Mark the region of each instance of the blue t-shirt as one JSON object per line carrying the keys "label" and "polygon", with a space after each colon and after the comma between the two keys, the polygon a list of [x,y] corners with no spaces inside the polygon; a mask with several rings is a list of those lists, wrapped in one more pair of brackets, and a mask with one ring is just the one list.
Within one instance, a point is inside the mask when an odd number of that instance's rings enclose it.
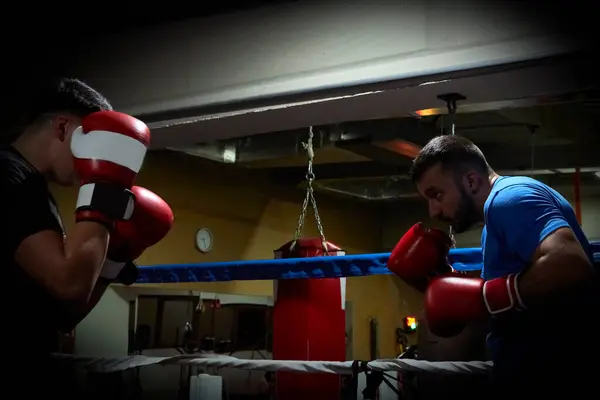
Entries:
{"label": "blue t-shirt", "polygon": [[[482,279],[488,280],[519,272],[531,264],[535,252],[541,242],[549,235],[560,228],[570,227],[593,262],[593,254],[589,242],[581,228],[572,207],[566,199],[555,190],[540,182],[528,177],[498,177],[484,206],[485,225],[482,234],[482,244],[483,260]],[[544,340],[543,330],[537,320],[526,313],[512,317],[493,318],[488,342],[494,361],[500,358],[518,360],[527,349]],[[553,318],[561,318],[558,314]]]}

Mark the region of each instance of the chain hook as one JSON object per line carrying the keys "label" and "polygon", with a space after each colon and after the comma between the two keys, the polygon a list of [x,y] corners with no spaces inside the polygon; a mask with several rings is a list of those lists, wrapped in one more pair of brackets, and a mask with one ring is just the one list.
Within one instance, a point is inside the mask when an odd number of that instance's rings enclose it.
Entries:
{"label": "chain hook", "polygon": [[308,163],[307,172],[305,176],[306,182],[306,190],[304,199],[296,230],[290,247],[291,251],[295,246],[297,241],[302,235],[304,229],[304,225],[309,205],[313,207],[313,212],[320,238],[322,243],[322,247],[326,254],[328,249],[326,240],[314,193],[314,190],[312,184],[315,179],[315,175],[313,170],[314,152],[313,140],[314,136],[313,126],[309,126],[309,132],[307,142],[302,142],[303,149],[307,152]]}
{"label": "chain hook", "polygon": [[[436,96],[441,100],[445,102],[447,107],[450,121],[450,135],[454,136],[456,129],[456,115],[458,104],[457,106],[458,101],[464,100],[467,98],[461,94],[455,93],[450,93]],[[449,235],[451,240],[451,244],[452,248],[456,248],[456,242],[452,226],[449,226]]]}

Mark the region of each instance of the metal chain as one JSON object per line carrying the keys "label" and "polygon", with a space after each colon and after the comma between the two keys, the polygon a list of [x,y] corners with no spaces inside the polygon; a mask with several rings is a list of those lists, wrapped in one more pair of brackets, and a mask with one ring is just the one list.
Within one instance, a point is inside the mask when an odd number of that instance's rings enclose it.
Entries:
{"label": "metal chain", "polygon": [[314,190],[312,184],[315,179],[315,175],[313,171],[314,149],[313,144],[313,140],[314,134],[312,125],[309,129],[308,139],[306,143],[303,142],[302,145],[308,156],[308,165],[307,172],[305,177],[306,181],[306,192],[296,230],[292,241],[291,248],[295,246],[296,242],[303,234],[305,220],[309,205],[309,202],[312,207],[315,220],[320,238],[322,242],[323,249],[327,252],[327,244],[315,197],[314,196]]}
{"label": "metal chain", "polygon": [[[447,105],[450,122],[450,135],[453,136],[455,135],[456,125],[456,115],[457,107],[456,100],[447,101]],[[449,235],[451,242],[451,247],[456,249],[456,241],[453,228],[450,224],[449,229]]]}

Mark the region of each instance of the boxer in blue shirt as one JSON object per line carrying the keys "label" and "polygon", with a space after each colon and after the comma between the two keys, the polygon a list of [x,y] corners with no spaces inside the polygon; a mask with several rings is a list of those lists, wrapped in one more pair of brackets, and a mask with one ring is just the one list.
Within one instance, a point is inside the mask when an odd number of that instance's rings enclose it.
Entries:
{"label": "boxer in blue shirt", "polygon": [[[494,393],[501,397],[532,389],[538,394],[555,394],[562,390],[572,394],[574,387],[590,389],[589,367],[582,363],[598,355],[598,340],[593,333],[599,302],[597,273],[594,268],[590,245],[568,201],[556,191],[544,184],[529,177],[504,177],[495,173],[478,147],[462,136],[438,136],[425,145],[413,162],[411,177],[421,195],[427,200],[430,215],[449,224],[457,234],[483,223],[482,244],[484,263],[481,279],[455,274],[434,278],[425,292],[425,310],[430,329],[437,336],[450,337],[458,333],[466,323],[489,317],[490,327],[488,342],[494,364],[492,379],[498,386]],[[591,338],[584,351],[568,352],[565,348],[565,337],[573,328],[580,340]]]}

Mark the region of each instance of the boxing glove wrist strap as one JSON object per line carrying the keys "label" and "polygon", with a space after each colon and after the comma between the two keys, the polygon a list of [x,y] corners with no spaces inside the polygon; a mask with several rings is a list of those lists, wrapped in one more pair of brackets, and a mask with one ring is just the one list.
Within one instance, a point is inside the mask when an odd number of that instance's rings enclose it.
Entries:
{"label": "boxing glove wrist strap", "polygon": [[119,283],[128,286],[134,284],[138,278],[138,266],[134,261],[118,262],[111,260],[107,257],[99,278],[109,284],[112,283]]}
{"label": "boxing glove wrist strap", "polygon": [[119,274],[115,281],[124,285],[128,286],[134,284],[138,279],[139,274],[138,267],[135,261],[128,261],[125,265]]}
{"label": "boxing glove wrist strap", "polygon": [[110,281],[114,281],[119,275],[122,270],[126,264],[126,262],[119,262],[111,260],[107,258],[106,259],[101,270],[100,277]]}
{"label": "boxing glove wrist strap", "polygon": [[135,197],[131,191],[120,186],[108,183],[99,182],[101,183],[90,183],[82,185],[80,188],[77,201],[76,212],[82,216],[76,220],[94,220],[93,215],[101,215],[103,219],[107,219],[111,221],[124,220],[128,220],[133,213]]}
{"label": "boxing glove wrist strap", "polygon": [[512,310],[525,310],[526,308],[521,298],[518,287],[518,280],[519,274],[511,274],[506,277],[493,279],[485,282],[483,286],[483,296],[486,307],[489,313],[493,315]]}

